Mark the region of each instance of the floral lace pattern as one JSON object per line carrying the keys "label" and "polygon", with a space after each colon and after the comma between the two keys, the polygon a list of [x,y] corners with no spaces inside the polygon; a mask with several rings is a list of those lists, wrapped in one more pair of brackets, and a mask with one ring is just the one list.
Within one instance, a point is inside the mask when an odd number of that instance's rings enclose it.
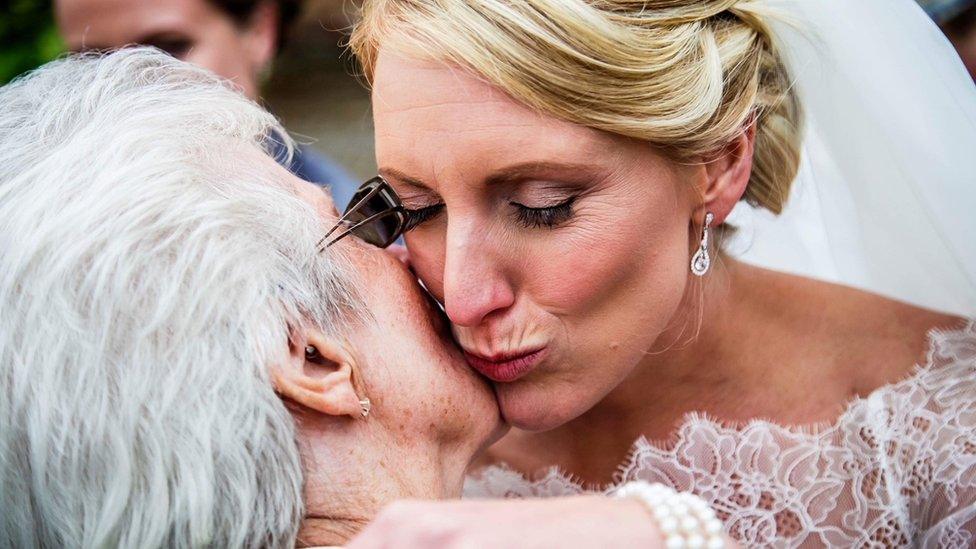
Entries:
{"label": "floral lace pattern", "polygon": [[[836,423],[821,429],[790,428],[759,420],[732,427],[696,413],[683,419],[673,443],[657,445],[642,438],[635,442],[630,456],[622,465],[614,484],[601,491],[609,492],[622,483],[641,478],[700,495],[713,506],[729,535],[748,547],[908,547],[959,548],[976,546],[976,321],[969,321],[965,329],[931,333],[927,362],[902,381],[887,385],[849,404]],[[469,477],[465,484],[465,497],[554,497],[592,492],[554,468],[534,481],[504,466],[488,466]]]}

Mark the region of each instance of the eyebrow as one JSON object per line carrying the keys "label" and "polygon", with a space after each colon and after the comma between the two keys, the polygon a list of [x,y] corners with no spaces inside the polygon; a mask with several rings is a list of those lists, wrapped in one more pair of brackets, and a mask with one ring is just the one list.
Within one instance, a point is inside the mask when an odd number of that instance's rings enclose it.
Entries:
{"label": "eyebrow", "polygon": [[[591,180],[595,177],[605,177],[607,172],[590,164],[540,161],[519,163],[496,170],[484,179],[487,185],[511,184],[530,179],[550,177],[559,178],[571,183],[580,183]],[[382,176],[392,178],[404,184],[424,190],[430,190],[430,186],[421,179],[407,174],[394,168],[380,168],[379,172]]]}
{"label": "eyebrow", "polygon": [[69,50],[76,53],[107,53],[126,48],[136,46],[148,46],[159,47],[162,45],[167,45],[166,42],[182,40],[191,41],[189,37],[179,31],[173,30],[163,30],[159,31],[152,31],[136,38],[122,45],[110,46],[106,45],[88,44],[83,40],[81,44],[75,45],[69,45]]}
{"label": "eyebrow", "polygon": [[430,190],[430,187],[421,180],[421,179],[410,176],[394,168],[379,168],[378,173],[385,178],[394,179],[406,185],[414,187],[423,190]]}
{"label": "eyebrow", "polygon": [[94,45],[84,43],[79,45],[68,45],[67,48],[71,53],[109,53],[115,50],[116,48],[110,46]]}
{"label": "eyebrow", "polygon": [[141,36],[135,41],[135,44],[156,46],[174,41],[191,41],[191,37],[184,33],[178,30],[161,30],[148,33]]}
{"label": "eyebrow", "polygon": [[555,178],[572,183],[583,183],[597,176],[604,174],[604,170],[598,168],[590,164],[541,161],[543,162],[525,162],[506,167],[495,172],[486,179],[486,184],[493,185],[517,183],[524,180],[542,178]]}

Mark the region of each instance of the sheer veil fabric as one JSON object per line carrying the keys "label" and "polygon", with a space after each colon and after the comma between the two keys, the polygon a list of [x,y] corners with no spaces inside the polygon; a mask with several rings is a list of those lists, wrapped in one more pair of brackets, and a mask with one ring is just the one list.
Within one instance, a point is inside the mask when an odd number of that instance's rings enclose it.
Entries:
{"label": "sheer veil fabric", "polygon": [[922,306],[972,317],[976,310],[976,88],[949,42],[913,0],[759,0],[753,1],[780,18],[774,25],[775,38],[786,57],[805,109],[807,124],[802,166],[786,209],[779,217],[740,203],[729,222],[741,229],[727,246],[730,253],[750,263],[861,288]]}

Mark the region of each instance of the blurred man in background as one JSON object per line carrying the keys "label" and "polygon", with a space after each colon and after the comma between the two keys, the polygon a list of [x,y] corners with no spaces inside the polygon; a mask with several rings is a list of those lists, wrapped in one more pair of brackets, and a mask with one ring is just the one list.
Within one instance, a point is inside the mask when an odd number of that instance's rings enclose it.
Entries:
{"label": "blurred man in background", "polygon": [[[55,0],[55,13],[58,27],[68,49],[75,52],[112,49],[135,44],[154,46],[177,58],[196,64],[236,83],[249,98],[258,100],[262,77],[267,74],[286,37],[286,31],[298,14],[300,6],[299,0]],[[357,185],[345,170],[306,146],[299,146],[288,169],[305,180],[330,186],[336,203],[340,208],[347,203]]]}
{"label": "blurred man in background", "polygon": [[976,0],[918,0],[920,4],[932,18],[938,24],[955,47],[971,76],[976,80]]}

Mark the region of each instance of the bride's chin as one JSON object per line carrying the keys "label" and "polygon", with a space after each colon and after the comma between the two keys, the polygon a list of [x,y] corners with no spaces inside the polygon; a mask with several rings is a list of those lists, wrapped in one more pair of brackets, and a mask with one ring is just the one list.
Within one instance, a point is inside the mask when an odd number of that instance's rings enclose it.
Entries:
{"label": "bride's chin", "polygon": [[505,423],[515,428],[528,431],[544,431],[556,428],[572,418],[572,411],[559,406],[553,398],[546,391],[531,380],[521,380],[509,383],[497,383],[493,384],[498,405],[502,419]]}

